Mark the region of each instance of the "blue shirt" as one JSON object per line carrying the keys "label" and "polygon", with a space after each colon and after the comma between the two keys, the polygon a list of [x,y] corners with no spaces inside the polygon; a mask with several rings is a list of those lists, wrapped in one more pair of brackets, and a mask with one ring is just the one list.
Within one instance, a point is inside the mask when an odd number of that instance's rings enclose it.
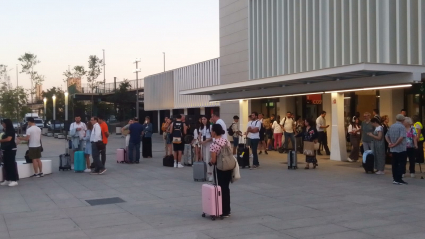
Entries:
{"label": "blue shirt", "polygon": [[143,130],[143,126],[139,123],[138,122],[131,124],[129,128],[130,132],[130,142],[135,143],[139,143],[141,140],[141,134]]}

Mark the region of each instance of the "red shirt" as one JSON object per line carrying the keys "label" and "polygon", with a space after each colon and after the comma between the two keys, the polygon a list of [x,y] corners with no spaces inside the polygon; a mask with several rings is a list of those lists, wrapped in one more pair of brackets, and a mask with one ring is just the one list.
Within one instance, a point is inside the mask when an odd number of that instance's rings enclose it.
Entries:
{"label": "red shirt", "polygon": [[108,139],[105,134],[105,132],[108,132],[108,127],[106,123],[104,122],[103,121],[100,125],[100,126],[102,133],[102,140],[105,145],[108,143]]}

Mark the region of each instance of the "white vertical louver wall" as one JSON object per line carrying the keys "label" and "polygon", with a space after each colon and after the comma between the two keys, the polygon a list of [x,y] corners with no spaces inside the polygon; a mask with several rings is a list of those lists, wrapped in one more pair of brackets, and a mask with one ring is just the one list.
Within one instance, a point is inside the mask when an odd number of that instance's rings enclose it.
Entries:
{"label": "white vertical louver wall", "polygon": [[219,103],[209,103],[209,96],[197,95],[180,95],[179,91],[183,90],[199,88],[217,85],[221,84],[220,83],[219,64],[219,58],[214,59],[191,65],[180,68],[173,70],[174,80],[174,108],[193,108],[206,107],[219,106]]}
{"label": "white vertical louver wall", "polygon": [[249,0],[249,35],[250,79],[256,79],[315,70],[364,62],[421,65],[425,65],[425,0]]}
{"label": "white vertical louver wall", "polygon": [[149,111],[150,110],[168,110],[174,108],[174,104],[173,75],[174,71],[171,70],[166,72],[148,76],[144,78],[144,109]]}

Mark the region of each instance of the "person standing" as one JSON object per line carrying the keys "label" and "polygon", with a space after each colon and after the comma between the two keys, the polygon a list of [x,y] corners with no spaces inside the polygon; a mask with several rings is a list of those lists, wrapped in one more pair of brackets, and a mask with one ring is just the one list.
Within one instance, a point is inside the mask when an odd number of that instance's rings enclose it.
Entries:
{"label": "person standing", "polygon": [[105,145],[102,139],[102,130],[100,124],[99,126],[99,121],[98,117],[93,116],[91,119],[91,123],[93,124],[93,130],[91,133],[90,139],[92,150],[92,155],[94,167],[94,171],[91,174],[95,175],[99,175],[104,174],[107,170],[101,160],[100,157],[101,152],[104,150]]}
{"label": "person standing", "polygon": [[348,127],[348,129],[347,131],[350,137],[350,140],[352,147],[348,160],[350,162],[357,162],[359,157],[360,149],[360,135],[361,129],[359,125],[359,119],[356,117],[354,117],[353,120]]}
{"label": "person standing", "polygon": [[144,125],[143,124],[142,140],[142,152],[143,158],[152,158],[152,138],[153,126],[151,122],[150,121],[150,117],[146,115]]}
{"label": "person standing", "polygon": [[373,109],[372,114],[373,114],[373,118],[375,118],[380,122],[381,122],[381,118],[379,114],[379,110],[377,109]]}
{"label": "person standing", "polygon": [[126,136],[125,134],[125,143],[126,149],[129,145],[129,141],[130,139],[129,128],[132,123],[133,123],[133,119],[130,119],[127,125],[125,125],[122,129],[123,135],[125,131]]}
{"label": "person standing", "polygon": [[289,140],[290,140],[294,149],[295,150],[296,150],[295,147],[296,142],[295,141],[295,123],[293,118],[292,117],[292,113],[288,111],[286,117],[285,117],[281,120],[280,124],[283,128],[284,140],[285,140],[284,144],[285,152],[283,153],[287,153],[288,152],[288,148]]}
{"label": "person standing", "polygon": [[199,129],[199,136],[202,148],[201,157],[207,164],[207,170],[208,180],[211,182],[213,179],[213,174],[212,176],[213,171],[213,167],[209,165],[211,158],[210,149],[213,139],[211,133],[211,126],[212,125],[208,124],[208,120],[204,115],[201,120],[201,125]]}
{"label": "person standing", "polygon": [[186,124],[182,121],[182,115],[178,114],[176,117],[175,121],[171,124],[170,133],[172,138],[174,155],[174,167],[177,168],[181,168],[185,167],[181,164],[181,160],[184,149],[184,144],[183,139],[187,132],[187,128]]}
{"label": "person standing", "polygon": [[280,120],[280,116],[278,115],[276,120],[273,122],[272,127],[274,135],[274,150],[276,150],[282,146],[282,137],[283,133],[282,126],[279,124]]}
{"label": "person standing", "polygon": [[42,171],[42,163],[40,159],[41,157],[42,148],[41,141],[41,129],[35,125],[35,121],[33,117],[30,117],[27,119],[29,128],[27,128],[26,135],[26,137],[19,137],[20,140],[29,141],[28,145],[29,147],[29,157],[32,161],[35,174],[29,177],[43,177],[44,175]]}
{"label": "person standing", "polygon": [[400,114],[404,116],[405,118],[407,115],[407,111],[405,109],[401,109],[400,112]]}
{"label": "person standing", "polygon": [[250,169],[256,169],[260,167],[257,151],[258,145],[260,141],[260,137],[259,133],[262,126],[258,119],[258,113],[254,111],[251,115],[251,119],[252,121],[248,124],[248,128],[247,130],[250,140],[251,148],[253,156],[253,165]]}
{"label": "person standing", "polygon": [[103,149],[101,151],[101,158],[103,166],[105,166],[106,160],[106,147],[108,143],[108,138],[110,134],[109,135],[108,127],[105,121],[103,116],[99,116],[98,119],[99,126],[101,127],[102,133],[102,141],[104,145]]}
{"label": "person standing", "polygon": [[[304,123],[305,126],[302,131],[298,133],[296,137],[302,137],[303,142],[304,141],[317,143],[318,134],[317,131],[314,126],[314,122],[311,120],[306,119]],[[312,163],[314,169],[318,166],[317,162],[316,155],[310,155],[312,156],[306,155],[306,165],[305,169],[309,169],[309,164]]]}
{"label": "person standing", "polygon": [[374,166],[377,171],[376,174],[381,175],[385,173],[384,171],[385,167],[385,158],[386,156],[383,129],[380,122],[377,118],[371,118],[371,123],[375,129],[373,133],[369,132],[368,135],[369,136],[373,139],[372,144],[372,149],[374,157]]}
{"label": "person standing", "polygon": [[424,147],[423,149],[424,142],[425,140],[422,131],[423,133],[423,126],[421,122],[419,121],[419,117],[420,116],[416,115],[411,119],[415,122],[414,127],[415,127],[418,139],[418,147],[416,151],[416,163],[424,163]]}
{"label": "person standing", "polygon": [[87,129],[86,133],[84,137],[85,145],[84,151],[86,162],[87,167],[84,171],[84,172],[89,173],[91,172],[90,165],[90,155],[92,155],[92,149],[90,140],[91,136],[91,133],[93,129],[93,126],[91,122],[89,120],[86,125]]}
{"label": "person standing", "polygon": [[[412,120],[410,117],[406,117],[404,123],[403,123],[406,129],[406,148],[407,156],[409,159],[409,169],[411,177],[414,178],[415,176],[416,150],[418,149],[418,140],[417,133],[413,124]],[[403,163],[402,174],[402,178],[406,174],[406,170],[407,158],[406,159]]]}
{"label": "person standing", "polygon": [[87,128],[85,123],[81,122],[81,118],[80,116],[76,116],[75,118],[75,122],[70,125],[70,129],[69,129],[72,142],[72,149],[75,151],[82,151],[84,146],[84,137],[86,133]]}
{"label": "person standing", "polygon": [[170,155],[174,155],[173,154],[171,131],[171,126],[172,122],[170,118],[168,118],[167,121],[168,125],[167,123],[166,138],[166,142],[167,146],[166,151],[166,156]]}
{"label": "person standing", "polygon": [[[329,128],[329,125],[326,125],[326,121],[325,117],[326,115],[326,111],[322,111],[320,116],[316,119],[316,126],[318,133],[318,138],[319,142],[323,147],[325,150],[327,155],[330,155],[330,151],[328,147],[327,136],[327,134],[326,129]],[[319,149],[317,154],[320,155],[322,155],[320,149]]]}
{"label": "person standing", "polygon": [[167,135],[167,130],[169,125],[168,121],[169,117],[166,117],[165,116],[164,121],[161,126],[161,130],[163,134],[163,138],[164,144],[165,153],[164,157],[168,156],[168,152]]}
{"label": "person standing", "polygon": [[[383,127],[383,135],[385,136],[387,134],[389,127],[389,119],[388,115],[383,115],[381,118],[381,124]],[[388,144],[386,140],[384,140],[385,144],[385,150],[386,154],[387,154],[389,150],[387,149],[389,149]]]}
{"label": "person standing", "polygon": [[364,151],[371,150],[372,150],[372,137],[368,134],[374,132],[374,128],[371,122],[371,115],[369,112],[365,112],[364,115],[364,119],[361,125],[362,139],[363,147]]}
{"label": "person standing", "polygon": [[264,115],[261,113],[259,113],[258,116],[258,120],[261,124],[261,126],[259,134],[260,138],[258,150],[259,150],[259,155],[263,154],[262,153],[263,148],[264,149],[266,154],[268,154],[266,146],[265,137],[265,133],[266,129],[264,123]]}
{"label": "person standing", "polygon": [[392,164],[393,184],[399,185],[408,184],[402,180],[402,169],[403,163],[407,156],[406,147],[406,130],[403,124],[405,118],[402,114],[398,114],[396,117],[397,122],[390,127],[385,137],[385,138],[388,143],[391,152],[393,156],[392,160]]}
{"label": "person standing", "polygon": [[227,139],[228,138],[227,129],[225,122],[220,118],[220,116],[219,112],[214,112],[212,115],[211,119],[213,123],[218,124],[220,124],[225,132],[225,133],[220,136],[225,139]]}
{"label": "person standing", "polygon": [[239,124],[239,118],[236,114],[233,118],[233,122],[231,126],[233,133],[234,133],[232,137],[233,137],[233,154],[236,158],[237,151],[237,148],[239,144],[239,137],[242,136],[242,132],[240,131]]}
{"label": "person standing", "polygon": [[3,154],[4,172],[5,172],[4,179],[5,179],[0,185],[5,186],[11,186],[9,187],[17,186],[19,178],[17,171],[16,158],[15,160],[17,150],[17,146],[15,141],[16,133],[14,129],[12,121],[9,119],[4,119],[1,123],[3,127],[4,133],[0,141],[1,145],[1,149]]}
{"label": "person standing", "polygon": [[140,147],[141,137],[143,130],[143,126],[139,123],[139,119],[138,118],[134,118],[132,123],[129,128],[129,132],[130,136],[128,151],[129,161],[131,163],[139,163],[140,161]]}

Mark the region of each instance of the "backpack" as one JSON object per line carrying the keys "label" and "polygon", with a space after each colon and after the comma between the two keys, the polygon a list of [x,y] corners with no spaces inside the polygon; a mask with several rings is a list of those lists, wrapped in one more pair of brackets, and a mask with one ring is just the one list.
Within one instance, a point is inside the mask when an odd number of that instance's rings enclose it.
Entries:
{"label": "backpack", "polygon": [[236,159],[234,158],[232,150],[229,145],[226,144],[226,145],[222,147],[216,143],[214,142],[216,144],[220,147],[220,150],[218,154],[217,155],[217,169],[221,170],[222,171],[228,171],[233,170],[236,166]]}
{"label": "backpack", "polygon": [[[172,136],[173,136],[172,140],[173,144],[180,144],[182,143],[182,139],[183,133],[182,131],[184,126],[182,121],[177,121],[173,123],[173,131]],[[176,124],[179,123],[179,125]]]}
{"label": "backpack", "polygon": [[228,134],[229,136],[233,136],[235,132],[233,131],[232,127],[234,123],[232,123],[228,129],[227,128]]}

